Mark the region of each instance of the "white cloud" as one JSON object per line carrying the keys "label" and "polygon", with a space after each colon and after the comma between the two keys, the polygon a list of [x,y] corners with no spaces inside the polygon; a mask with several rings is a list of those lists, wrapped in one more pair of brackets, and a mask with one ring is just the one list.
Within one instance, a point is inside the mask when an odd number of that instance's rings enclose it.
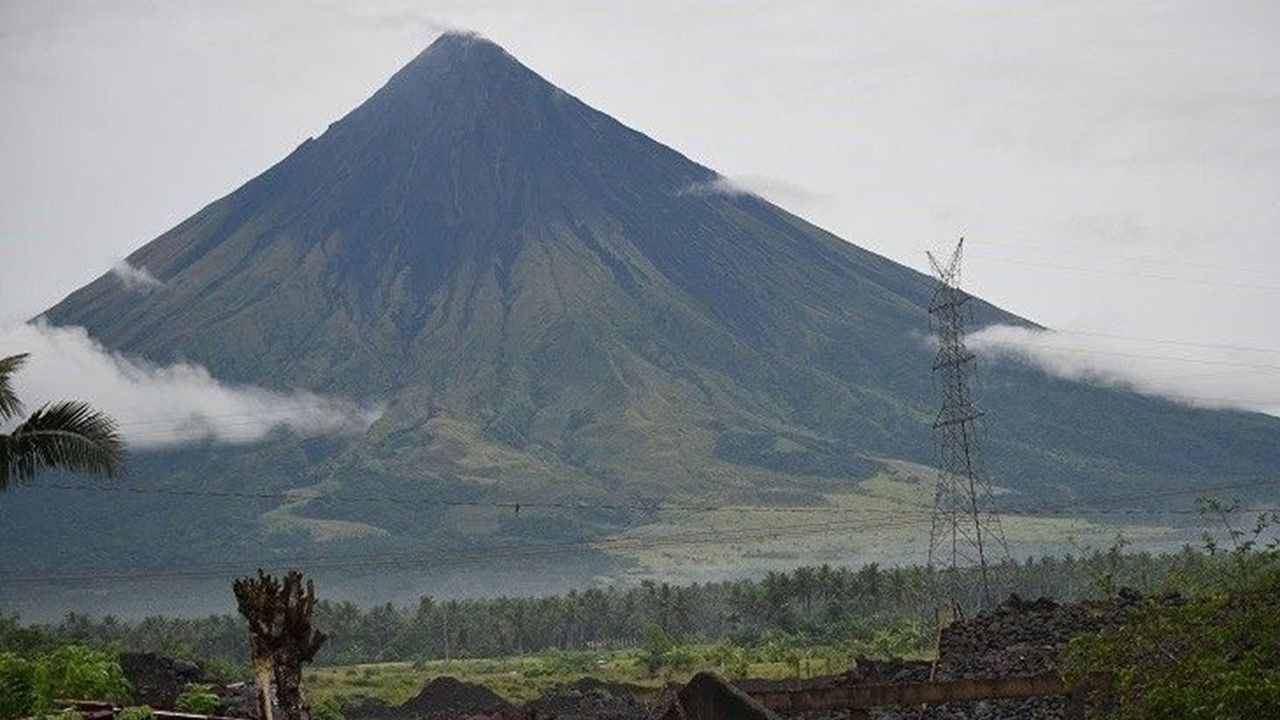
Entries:
{"label": "white cloud", "polygon": [[1082,333],[1058,332],[997,324],[974,333],[968,339],[970,348],[988,356],[1020,359],[1055,376],[1101,385],[1123,387],[1142,393],[1201,407],[1248,410],[1280,416],[1280,352],[1266,349],[1184,343]]}
{"label": "white cloud", "polygon": [[361,407],[351,402],[304,392],[281,393],[246,385],[231,385],[216,380],[203,366],[189,364],[158,366],[110,352],[89,337],[84,329],[23,324],[0,329],[0,355],[31,353],[26,365],[14,378],[19,396],[31,409],[45,402],[68,399],[85,400],[117,420],[129,445],[138,448],[166,447],[202,440],[244,444],[261,438],[274,428],[285,426],[301,434],[362,433],[376,418],[380,410]]}
{"label": "white cloud", "polygon": [[736,197],[746,195],[756,196],[780,204],[801,204],[810,203],[821,199],[820,195],[797,185],[773,178],[745,175],[731,178],[718,176],[711,180],[692,184],[680,190],[677,194],[681,196],[719,196]]}
{"label": "white cloud", "polygon": [[690,184],[676,193],[680,196],[722,196],[735,197],[752,193],[747,189],[723,176],[718,176],[715,178],[707,181]]}
{"label": "white cloud", "polygon": [[126,288],[147,294],[156,289],[164,287],[164,283],[156,278],[144,267],[135,267],[122,259],[111,268],[111,273],[125,284]]}

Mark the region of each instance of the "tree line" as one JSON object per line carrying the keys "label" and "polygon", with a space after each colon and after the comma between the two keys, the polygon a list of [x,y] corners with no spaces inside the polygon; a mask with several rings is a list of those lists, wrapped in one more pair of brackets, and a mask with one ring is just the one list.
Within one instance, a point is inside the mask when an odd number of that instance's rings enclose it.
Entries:
{"label": "tree line", "polygon": [[[441,599],[425,595],[415,606],[378,605],[364,609],[350,602],[317,601],[313,623],[330,638],[316,662],[334,665],[404,660],[507,656],[547,650],[597,650],[638,647],[655,631],[687,643],[724,643],[753,646],[781,637],[816,644],[872,644],[889,631],[915,640],[885,643],[885,650],[902,650],[902,642],[929,642],[933,623],[935,576],[923,566],[883,567],[874,562],[860,567],[806,566],[788,572],[772,571],[759,578],[677,586],[648,580],[632,587],[597,587],[548,596]],[[154,651],[209,661],[242,673],[250,656],[249,634],[243,617],[227,614],[195,619],[155,616],[135,621],[70,613],[58,623],[28,626],[15,617],[0,617],[0,651],[27,652],[71,643],[127,650]],[[1108,550],[1074,556],[1046,557],[1001,565],[995,571],[997,599],[1011,593],[1068,600],[1104,593],[1121,585],[1149,591],[1171,575],[1192,583],[1209,572],[1210,556],[1189,548],[1175,554],[1124,553],[1120,544]],[[980,583],[974,576],[971,596],[959,598],[963,607],[974,608],[981,604]]]}

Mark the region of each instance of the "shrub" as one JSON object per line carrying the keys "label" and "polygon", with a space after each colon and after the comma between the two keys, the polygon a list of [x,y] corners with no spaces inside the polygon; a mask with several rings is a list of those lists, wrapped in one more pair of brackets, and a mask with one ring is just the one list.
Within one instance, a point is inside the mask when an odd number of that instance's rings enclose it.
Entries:
{"label": "shrub", "polygon": [[314,708],[313,714],[316,720],[344,720],[340,702],[336,698],[328,697],[318,702]]}
{"label": "shrub", "polygon": [[0,718],[5,720],[29,714],[32,709],[34,682],[34,668],[31,662],[13,653],[0,653]]}
{"label": "shrub", "polygon": [[213,714],[217,709],[220,703],[218,696],[214,693],[210,685],[190,684],[178,697],[175,702],[175,708],[180,711],[197,714],[208,715]]}
{"label": "shrub", "polygon": [[42,660],[41,664],[47,668],[55,696],[81,699],[127,701],[131,696],[131,691],[116,654],[104,650],[78,645],[68,645],[59,648]]}
{"label": "shrub", "polygon": [[1277,518],[1262,514],[1251,534],[1227,526],[1232,548],[1224,551],[1207,536],[1206,543],[1210,557],[1218,560],[1219,577],[1181,604],[1164,604],[1150,600],[1133,610],[1125,624],[1074,638],[1068,646],[1061,669],[1070,683],[1085,683],[1102,678],[1102,688],[1091,698],[1110,716],[1122,720],[1175,717],[1196,720],[1273,716],[1280,703],[1280,574],[1280,541],[1261,542]]}
{"label": "shrub", "polygon": [[1178,717],[1211,720],[1230,717],[1265,717],[1280,704],[1280,645],[1273,640],[1280,635],[1280,572],[1249,592],[1198,595],[1181,606],[1161,606],[1151,603],[1141,608],[1133,623],[1071,640],[1063,666],[1070,681],[1087,681],[1094,673],[1103,673],[1114,680],[1109,692],[1100,693],[1100,702],[1114,702],[1116,718]]}
{"label": "shrub", "polygon": [[648,674],[653,675],[664,669],[679,672],[693,669],[698,663],[698,658],[691,648],[681,643],[678,637],[656,625],[652,625],[646,630],[639,654],[640,664]]}
{"label": "shrub", "polygon": [[590,653],[566,651],[557,649],[549,649],[538,653],[535,662],[525,669],[523,674],[529,677],[564,677],[577,675],[588,674],[594,670],[597,658]]}
{"label": "shrub", "polygon": [[132,694],[116,655],[105,651],[80,645],[66,645],[31,662],[31,682],[27,712],[37,715],[44,715],[52,712],[55,698],[67,698],[127,702]]}
{"label": "shrub", "polygon": [[127,707],[116,713],[115,720],[154,720],[155,715],[153,709],[147,705]]}

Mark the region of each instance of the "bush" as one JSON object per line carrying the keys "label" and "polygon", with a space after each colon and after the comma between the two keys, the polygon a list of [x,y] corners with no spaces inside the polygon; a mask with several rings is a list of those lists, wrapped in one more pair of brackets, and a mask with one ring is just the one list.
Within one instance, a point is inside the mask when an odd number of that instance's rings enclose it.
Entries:
{"label": "bush", "polygon": [[597,657],[591,653],[567,651],[556,649],[549,649],[538,653],[535,662],[522,673],[528,677],[564,677],[588,674],[595,670]]}
{"label": "bush", "polygon": [[313,714],[316,720],[344,720],[340,702],[336,698],[328,697],[318,702],[314,708]]}
{"label": "bush", "polygon": [[1126,720],[1153,718],[1181,718],[1203,720],[1272,716],[1280,703],[1280,573],[1280,545],[1274,539],[1262,547],[1261,539],[1276,520],[1265,514],[1260,516],[1252,535],[1228,527],[1233,549],[1224,551],[1207,539],[1207,549],[1221,575],[1182,604],[1163,604],[1151,601],[1133,610],[1126,624],[1072,639],[1064,657],[1063,672],[1070,683],[1088,683],[1101,677],[1105,688],[1094,693],[1093,702],[1110,717]]}
{"label": "bush", "polygon": [[205,715],[213,714],[217,709],[220,703],[218,696],[214,693],[210,685],[190,684],[178,697],[175,702],[175,709],[184,712]]}
{"label": "bush", "polygon": [[732,679],[741,679],[748,675],[751,663],[747,649],[729,644],[723,644],[712,647],[707,654],[707,659],[709,663],[718,667],[723,675]]}
{"label": "bush", "polygon": [[13,653],[0,653],[0,719],[14,718],[31,713],[32,708],[34,681],[34,668],[31,662]]}
{"label": "bush", "polygon": [[[106,651],[81,645],[67,645],[40,659],[36,664],[37,693],[47,692],[47,696],[38,698],[42,704],[46,699],[50,705],[55,698],[68,698],[127,702],[131,696],[131,690],[116,655]],[[39,711],[47,709],[46,705],[35,709]]]}
{"label": "bush", "polygon": [[691,647],[679,643],[669,649],[665,654],[663,665],[672,672],[681,673],[691,671],[698,666],[698,656]]}
{"label": "bush", "polygon": [[698,658],[691,648],[683,644],[676,636],[656,625],[651,625],[646,631],[639,655],[640,664],[649,675],[656,675],[663,669],[679,672],[693,669],[698,664]]}
{"label": "bush", "polygon": [[147,705],[127,707],[116,713],[115,720],[154,720],[155,715],[153,709]]}
{"label": "bush", "polygon": [[1179,606],[1147,605],[1132,624],[1073,639],[1068,647],[1065,668],[1069,681],[1087,681],[1097,672],[1114,679],[1109,691],[1096,698],[1106,704],[1115,703],[1114,716],[1121,719],[1159,717],[1216,720],[1220,718],[1266,717],[1280,706],[1280,645],[1274,639],[1280,636],[1280,572],[1244,593],[1218,593],[1198,596]]}
{"label": "bush", "polygon": [[0,718],[11,718],[26,715],[47,716],[54,712],[54,699],[65,698],[127,702],[131,693],[117,657],[112,653],[84,646],[68,645],[33,659],[27,659],[12,653],[0,653]]}

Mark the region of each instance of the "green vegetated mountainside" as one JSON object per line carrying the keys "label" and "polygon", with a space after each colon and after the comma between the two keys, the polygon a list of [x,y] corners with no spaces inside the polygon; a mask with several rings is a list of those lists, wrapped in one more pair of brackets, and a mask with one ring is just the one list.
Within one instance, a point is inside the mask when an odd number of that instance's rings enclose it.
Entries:
{"label": "green vegetated mountainside", "polygon": [[[173,512],[148,523],[149,550],[121,540],[94,567],[176,552],[155,525],[182,527],[188,553],[223,556],[245,545],[289,550],[317,540],[371,547],[412,546],[413,541],[595,537],[646,517],[634,508],[507,513],[420,504],[325,502],[325,496],[389,496],[464,501],[623,503],[697,499],[739,503],[816,503],[878,472],[881,457],[932,463],[934,405],[926,331],[930,282],[917,272],[852,245],[753,195],[726,190],[717,174],[565,94],[488,41],[450,33],[434,43],[361,106],[240,189],[213,203],[127,258],[165,284],[142,295],[108,273],[45,313],[52,324],[82,326],[110,349],[161,363],[193,360],[224,380],[285,390],[302,389],[384,404],[387,410],[362,437],[329,439],[324,452],[310,455],[305,441],[283,433],[250,447],[206,447],[140,455],[125,483],[306,491],[294,502],[219,503],[150,498]],[[1125,392],[1055,379],[1010,362],[987,368],[980,398],[993,417],[986,455],[1010,504],[1264,475],[1280,469],[1280,420],[1259,415],[1195,410]],[[142,502],[110,494],[86,499],[32,488],[0,511],[34,532],[41,509],[90,516],[105,503]],[[978,323],[1026,321],[977,302]],[[118,536],[123,520],[97,518],[106,536]]]}

